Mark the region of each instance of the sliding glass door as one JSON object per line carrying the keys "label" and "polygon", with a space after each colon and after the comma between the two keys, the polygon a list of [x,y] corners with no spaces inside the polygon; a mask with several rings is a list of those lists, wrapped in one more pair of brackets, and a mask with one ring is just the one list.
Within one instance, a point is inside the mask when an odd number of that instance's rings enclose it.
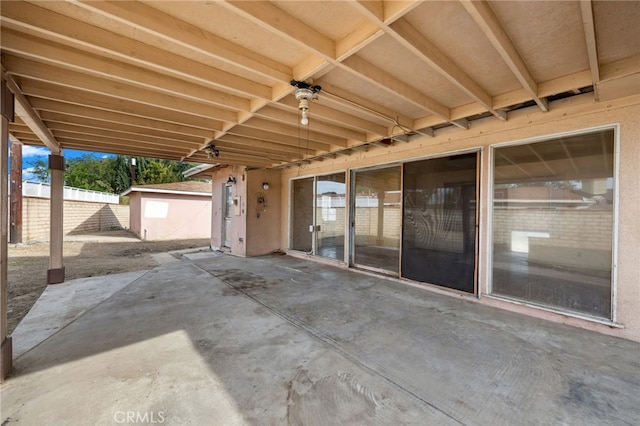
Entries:
{"label": "sliding glass door", "polygon": [[346,216],[346,196],[345,173],[337,173],[335,174],[320,176],[316,177],[316,214],[315,227],[317,242],[317,247],[316,254],[323,257],[344,261],[345,224]]}
{"label": "sliding glass door", "polygon": [[354,190],[355,198],[353,206],[353,261],[354,265],[386,271],[398,274],[399,268],[400,233],[402,216],[401,205],[401,170],[400,166],[354,172]]}
{"label": "sliding glass door", "polygon": [[344,247],[346,222],[346,192],[345,173],[335,173],[335,174],[292,180],[292,189],[291,228],[290,249],[337,260],[343,261],[345,256]]}
{"label": "sliding glass door", "polygon": [[402,276],[414,280],[443,286],[467,292],[474,292],[476,280],[476,231],[477,153],[423,160],[404,164],[403,173],[403,190],[402,271]]}
{"label": "sliding glass door", "polygon": [[314,178],[305,178],[303,179],[297,179],[292,181],[292,200],[291,221],[292,225],[290,247],[293,250],[309,253],[313,253],[313,235],[311,227],[314,225],[314,212],[313,208],[314,204],[313,200],[314,196]]}

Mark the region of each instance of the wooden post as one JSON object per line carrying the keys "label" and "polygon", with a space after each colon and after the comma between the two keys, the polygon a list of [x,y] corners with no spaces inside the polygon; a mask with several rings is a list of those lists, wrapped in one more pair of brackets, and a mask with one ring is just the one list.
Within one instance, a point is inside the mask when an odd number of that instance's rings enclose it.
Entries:
{"label": "wooden post", "polygon": [[3,78],[0,85],[1,100],[0,133],[1,137],[0,150],[0,382],[4,381],[12,367],[12,343],[11,338],[8,334],[8,279],[7,275],[8,269],[8,156],[9,130],[9,119],[13,120],[13,95],[9,90]]}
{"label": "wooden post", "polygon": [[53,154],[49,156],[49,168],[51,172],[50,216],[50,256],[49,269],[47,272],[47,284],[53,284],[62,283],[65,279],[65,270],[63,264],[63,197],[64,173],[65,163],[63,155],[55,155]]}
{"label": "wooden post", "polygon": [[9,242],[13,244],[22,243],[22,220],[23,208],[22,185],[22,143],[14,140],[11,143],[11,147],[10,194],[10,217]]}

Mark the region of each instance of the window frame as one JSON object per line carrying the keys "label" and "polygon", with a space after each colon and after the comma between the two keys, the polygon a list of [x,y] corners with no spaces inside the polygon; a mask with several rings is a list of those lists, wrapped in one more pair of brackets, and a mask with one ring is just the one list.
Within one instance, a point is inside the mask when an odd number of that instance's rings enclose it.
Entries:
{"label": "window frame", "polygon": [[[489,165],[487,172],[488,178],[487,203],[487,237],[485,249],[487,254],[486,259],[486,291],[485,296],[536,309],[617,327],[617,284],[619,213],[619,194],[620,130],[620,123],[609,124],[563,132],[497,143],[489,145],[489,153],[488,157]],[[495,152],[496,148],[519,146],[548,141],[570,136],[577,136],[607,130],[613,130],[613,209],[611,269],[611,287],[610,318],[599,317],[566,309],[559,307],[545,306],[521,299],[511,298],[507,296],[493,293],[493,260],[494,234],[493,230],[494,214],[495,168]]]}

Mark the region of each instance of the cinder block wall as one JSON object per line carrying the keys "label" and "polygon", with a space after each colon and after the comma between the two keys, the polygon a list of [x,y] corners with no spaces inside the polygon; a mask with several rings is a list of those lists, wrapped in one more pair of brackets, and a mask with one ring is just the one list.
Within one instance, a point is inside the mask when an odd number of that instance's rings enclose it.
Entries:
{"label": "cinder block wall", "polygon": [[[77,234],[118,229],[129,229],[129,205],[121,205],[65,200],[64,205],[64,235]],[[22,233],[24,242],[40,239],[49,239],[49,199],[30,197],[24,197],[23,202],[23,226]]]}

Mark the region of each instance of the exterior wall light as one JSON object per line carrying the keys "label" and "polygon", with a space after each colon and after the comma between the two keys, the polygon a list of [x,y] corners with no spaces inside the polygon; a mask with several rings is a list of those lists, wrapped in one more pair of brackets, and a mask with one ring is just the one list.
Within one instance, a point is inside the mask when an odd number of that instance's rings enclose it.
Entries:
{"label": "exterior wall light", "polygon": [[262,185],[263,190],[268,191],[270,187],[268,182],[263,182]]}

